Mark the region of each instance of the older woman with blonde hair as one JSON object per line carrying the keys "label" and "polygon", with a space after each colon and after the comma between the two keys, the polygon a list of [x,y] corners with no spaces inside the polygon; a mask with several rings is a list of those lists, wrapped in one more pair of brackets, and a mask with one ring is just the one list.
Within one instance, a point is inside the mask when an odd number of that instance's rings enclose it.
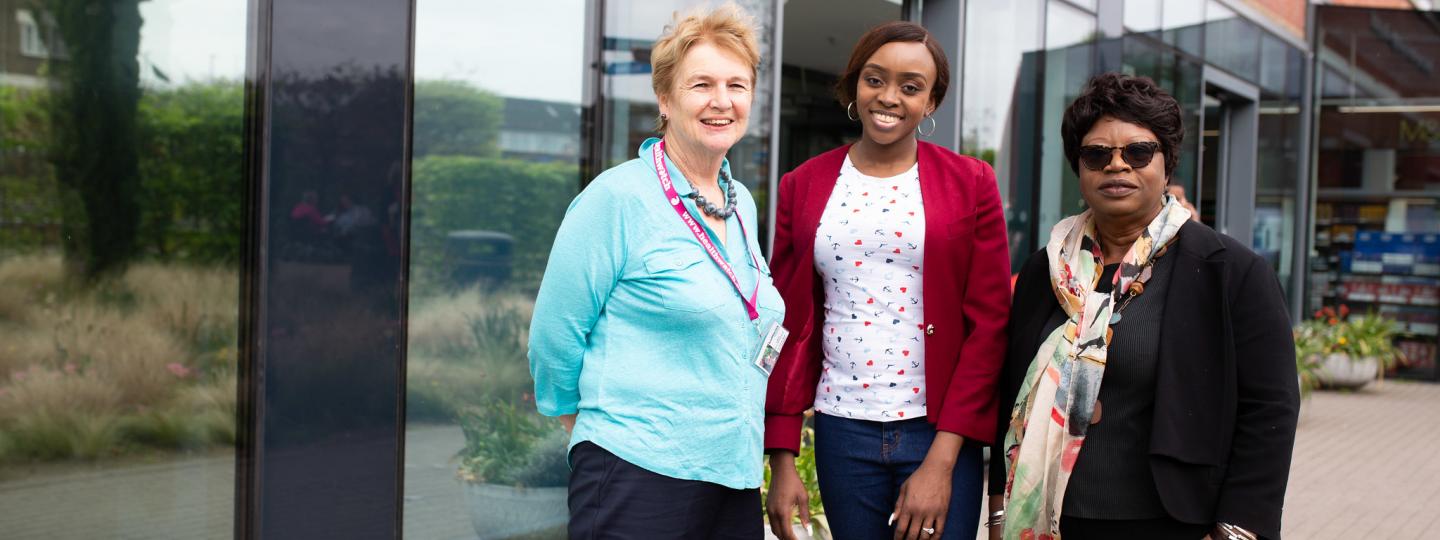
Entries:
{"label": "older woman with blonde hair", "polygon": [[534,310],[529,355],[539,412],[560,418],[571,431],[570,538],[761,538],[762,427],[767,376],[784,338],[782,303],[758,248],[755,204],[745,187],[731,177],[726,154],[746,133],[759,59],[754,26],[738,7],[729,5],[679,18],[654,45],[652,85],[659,105],[657,129],[663,136],[642,142],[637,158],[603,172],[573,201],[558,232]]}

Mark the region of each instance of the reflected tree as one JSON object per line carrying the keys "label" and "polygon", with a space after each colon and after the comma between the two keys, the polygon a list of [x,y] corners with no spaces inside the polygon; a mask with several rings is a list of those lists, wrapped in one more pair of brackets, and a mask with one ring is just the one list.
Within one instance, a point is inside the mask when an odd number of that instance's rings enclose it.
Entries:
{"label": "reflected tree", "polygon": [[65,192],[63,206],[63,244],[68,272],[89,281],[124,268],[136,252],[141,212],[138,194],[141,185],[136,132],[140,96],[138,55],[142,22],[138,0],[36,0],[34,4],[54,17],[64,44],[63,60],[49,64],[57,81],[50,109],[52,134],[51,157],[57,178]]}
{"label": "reflected tree", "polygon": [[499,157],[499,135],[503,117],[504,100],[497,95],[460,81],[432,80],[415,82],[413,153],[415,158],[435,155]]}

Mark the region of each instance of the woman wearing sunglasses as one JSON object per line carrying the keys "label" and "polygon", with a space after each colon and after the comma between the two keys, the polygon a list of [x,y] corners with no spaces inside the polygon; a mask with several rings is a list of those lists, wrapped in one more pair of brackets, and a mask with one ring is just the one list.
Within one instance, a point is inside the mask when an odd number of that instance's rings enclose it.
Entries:
{"label": "woman wearing sunglasses", "polygon": [[1183,133],[1179,103],[1148,79],[1107,73],[1094,78],[1063,115],[1061,140],[1089,210],[1056,223],[1047,246],[1030,257],[1019,273],[1011,312],[1009,346],[999,389],[1002,411],[991,456],[990,538],[1057,538],[1238,539],[1279,538],[1282,508],[1299,403],[1292,336],[1281,288],[1270,266],[1246,246],[1190,219],[1191,213],[1167,192]]}

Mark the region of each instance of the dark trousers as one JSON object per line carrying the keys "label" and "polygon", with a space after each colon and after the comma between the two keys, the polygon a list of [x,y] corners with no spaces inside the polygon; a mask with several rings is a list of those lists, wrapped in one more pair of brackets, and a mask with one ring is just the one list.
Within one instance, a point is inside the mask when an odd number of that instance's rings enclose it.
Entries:
{"label": "dark trousers", "polygon": [[1062,515],[1060,523],[1061,536],[1066,540],[1111,540],[1129,538],[1143,538],[1149,540],[1201,540],[1211,531],[1212,527],[1207,525],[1199,525],[1180,522],[1168,517],[1155,519],[1137,520],[1111,520],[1079,518]]}
{"label": "dark trousers", "polygon": [[569,540],[622,539],[757,539],[763,537],[763,516],[759,489],[738,490],[707,482],[672,478],[635,466],[592,442],[581,442],[570,451],[571,470],[568,501],[570,514]]}
{"label": "dark trousers", "polygon": [[[900,488],[921,465],[936,435],[936,429],[923,418],[892,422],[880,422],[842,418],[821,414],[815,414],[815,447],[818,482],[827,518],[835,540],[869,540],[893,538],[894,528],[887,523],[896,503]],[[978,525],[981,503],[983,457],[980,445],[967,443],[957,458],[951,481],[951,497],[942,535],[933,537],[921,536],[927,540],[950,540],[974,538]]]}

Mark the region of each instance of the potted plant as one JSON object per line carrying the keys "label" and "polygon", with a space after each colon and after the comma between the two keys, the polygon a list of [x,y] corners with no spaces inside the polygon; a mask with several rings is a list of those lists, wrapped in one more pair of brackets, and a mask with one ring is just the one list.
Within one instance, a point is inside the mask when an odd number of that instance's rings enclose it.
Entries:
{"label": "potted plant", "polygon": [[1394,347],[1393,338],[1398,329],[1396,322],[1372,312],[1361,315],[1351,315],[1347,306],[1341,305],[1338,309],[1326,307],[1316,312],[1316,320],[1309,322],[1310,330],[1316,337],[1319,355],[1318,365],[1314,372],[1316,380],[1320,386],[1331,388],[1358,389],[1378,378],[1382,372],[1396,363],[1399,358],[1398,350]]}
{"label": "potted plant", "polygon": [[1307,397],[1311,391],[1319,386],[1318,373],[1325,352],[1327,341],[1325,322],[1316,320],[1307,320],[1296,326],[1293,331],[1294,337],[1297,380],[1303,397]]}
{"label": "potted plant", "polygon": [[524,537],[528,538],[563,537],[567,520],[568,436],[557,421],[542,417],[508,402],[496,400],[482,407],[468,406],[461,412],[460,423],[465,439],[465,447],[455,456],[459,459],[458,475],[462,479],[473,528],[481,540]]}

